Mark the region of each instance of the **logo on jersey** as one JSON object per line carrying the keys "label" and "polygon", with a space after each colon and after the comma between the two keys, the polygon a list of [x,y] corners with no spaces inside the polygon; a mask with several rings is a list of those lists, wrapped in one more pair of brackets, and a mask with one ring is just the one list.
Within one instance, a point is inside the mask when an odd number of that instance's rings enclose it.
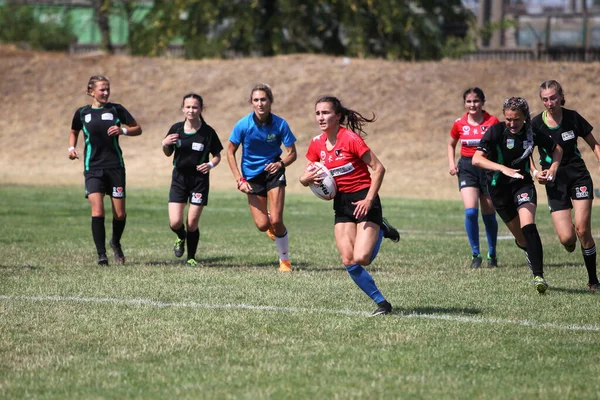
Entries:
{"label": "logo on jersey", "polygon": [[344,175],[353,171],[354,167],[352,163],[348,161],[348,163],[342,166],[335,168],[331,169],[330,171],[334,177]]}
{"label": "logo on jersey", "polygon": [[84,118],[84,120],[87,124],[88,123],[91,121],[91,116],[92,118],[91,114],[86,114]]}
{"label": "logo on jersey", "polygon": [[324,161],[326,159],[326,155],[327,156],[325,151],[321,151],[320,153],[320,157],[321,161]]}
{"label": "logo on jersey", "polygon": [[191,199],[191,203],[194,204],[202,204],[203,198],[202,193],[192,193]]}
{"label": "logo on jersey", "polygon": [[576,198],[580,199],[584,198],[588,198],[590,197],[590,193],[588,190],[587,186],[582,186],[580,187],[576,187],[575,189],[576,193],[575,194]]}
{"label": "logo on jersey", "polygon": [[193,142],[192,145],[192,150],[197,151],[203,151],[204,149],[204,144],[202,143]]}
{"label": "logo on jersey", "polygon": [[465,125],[462,128],[463,132],[467,135],[468,135],[470,131],[470,127]]}
{"label": "logo on jersey", "polygon": [[269,134],[268,134],[266,138],[267,140],[267,142],[273,142],[277,139],[277,135],[275,133],[271,133]]}
{"label": "logo on jersey", "polygon": [[488,126],[480,126],[480,128],[483,134],[486,130],[487,130]]}
{"label": "logo on jersey", "polygon": [[122,187],[113,187],[112,197],[115,198],[123,198],[125,193],[124,192],[124,188]]}
{"label": "logo on jersey", "polygon": [[575,135],[573,131],[574,130],[571,130],[567,132],[563,132],[561,135],[563,141],[567,141],[570,140],[575,139]]}
{"label": "logo on jersey", "polygon": [[105,113],[101,114],[101,119],[104,120],[113,120],[114,118],[113,114],[111,113]]}
{"label": "logo on jersey", "polygon": [[508,149],[513,149],[514,147],[514,143],[515,145],[514,139],[507,139],[506,145]]}
{"label": "logo on jersey", "polygon": [[335,150],[336,160],[340,160],[345,158],[344,154],[343,154],[341,149],[337,149]]}
{"label": "logo on jersey", "polygon": [[518,205],[525,204],[523,203],[528,203],[531,201],[528,193],[523,193],[517,196],[517,201]]}
{"label": "logo on jersey", "polygon": [[460,185],[461,187],[466,186],[467,182],[464,180],[462,181],[460,181]]}

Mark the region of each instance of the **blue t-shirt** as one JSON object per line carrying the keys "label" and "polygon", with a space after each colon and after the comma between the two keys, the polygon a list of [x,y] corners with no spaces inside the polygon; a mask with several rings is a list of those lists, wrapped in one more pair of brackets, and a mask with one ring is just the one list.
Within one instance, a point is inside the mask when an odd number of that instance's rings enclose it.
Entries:
{"label": "blue t-shirt", "polygon": [[242,144],[243,150],[241,165],[242,174],[245,179],[251,179],[263,172],[266,164],[274,162],[281,156],[282,152],[281,145],[289,147],[295,143],[296,139],[285,120],[271,113],[267,124],[260,124],[253,112],[238,121],[233,129],[229,139],[233,144],[238,145]]}

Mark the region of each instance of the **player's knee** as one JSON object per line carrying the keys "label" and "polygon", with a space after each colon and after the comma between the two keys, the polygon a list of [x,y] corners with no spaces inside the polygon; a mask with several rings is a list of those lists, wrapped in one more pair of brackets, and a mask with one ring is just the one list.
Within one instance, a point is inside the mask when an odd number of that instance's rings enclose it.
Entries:
{"label": "player's knee", "polygon": [[369,265],[371,262],[371,255],[369,254],[361,254],[359,255],[355,255],[354,259],[354,263],[361,264],[359,265],[365,266]]}

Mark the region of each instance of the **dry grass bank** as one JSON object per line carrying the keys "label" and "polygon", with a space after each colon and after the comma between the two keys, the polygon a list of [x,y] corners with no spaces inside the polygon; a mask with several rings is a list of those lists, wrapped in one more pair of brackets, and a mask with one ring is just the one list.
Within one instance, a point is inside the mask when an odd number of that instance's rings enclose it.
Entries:
{"label": "dry grass bank", "polygon": [[[458,199],[456,180],[447,174],[446,145],[451,124],[463,112],[461,94],[468,86],[481,86],[488,98],[486,110],[499,116],[503,99],[516,94],[527,98],[534,112],[540,112],[542,107],[537,95],[537,87],[543,80],[552,78],[560,81],[566,90],[567,106],[576,109],[596,127],[600,127],[600,119],[596,102],[600,66],[596,64],[562,63],[469,62],[451,61],[419,63],[350,59],[311,55],[297,55],[258,59],[193,61],[96,55],[78,56],[62,54],[29,52],[3,47],[0,51],[0,93],[4,101],[0,123],[0,183],[20,183],[62,185],[83,185],[81,161],[70,162],[67,157],[67,138],[74,110],[88,102],[85,91],[87,80],[92,74],[105,74],[111,79],[112,101],[124,104],[144,128],[142,137],[122,139],[130,187],[153,186],[168,187],[172,161],[162,154],[160,142],[171,124],[182,118],[179,108],[182,95],[192,91],[202,94],[206,104],[205,120],[217,130],[224,146],[235,121],[252,110],[247,102],[250,86],[260,81],[272,84],[275,96],[273,112],[287,119],[298,139],[299,161],[289,168],[290,191],[305,190],[297,183],[309,139],[319,132],[313,117],[315,99],[321,94],[335,94],[347,105],[363,113],[375,112],[379,120],[369,127],[367,141],[388,169],[382,193],[391,196]],[[232,189],[236,187],[224,162],[213,174],[213,189]],[[586,160],[593,167],[597,164],[589,149],[584,148]],[[593,170],[595,181],[600,186],[599,173]]]}

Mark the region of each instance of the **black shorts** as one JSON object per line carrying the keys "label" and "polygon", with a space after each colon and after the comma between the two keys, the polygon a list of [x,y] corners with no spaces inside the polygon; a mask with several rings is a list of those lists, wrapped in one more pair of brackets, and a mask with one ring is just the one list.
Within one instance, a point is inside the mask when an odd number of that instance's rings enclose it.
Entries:
{"label": "black shorts", "polygon": [[558,211],[572,208],[572,200],[593,200],[594,194],[593,182],[590,174],[585,165],[578,165],[574,166],[560,166],[557,172],[553,183],[545,185],[550,212]]}
{"label": "black shorts", "polygon": [[518,216],[518,208],[523,205],[529,203],[537,205],[537,194],[536,189],[533,183],[523,182],[516,182],[511,184],[490,187],[490,194],[492,202],[498,214],[505,223],[509,222],[513,219]]}
{"label": "black shorts", "polygon": [[334,199],[333,207],[335,212],[335,224],[349,222],[357,223],[366,221],[373,222],[379,225],[382,223],[382,208],[379,196],[378,196],[373,200],[372,207],[365,217],[357,220],[354,216],[354,211],[356,207],[353,203],[364,199],[368,193],[368,189],[364,189],[353,193],[346,193],[338,192]]}
{"label": "black shorts", "polygon": [[84,171],[85,183],[85,197],[87,198],[89,194],[98,193],[109,195],[113,198],[126,198],[126,194],[125,190],[126,174],[124,168],[111,168],[109,169],[103,169]]}
{"label": "black shorts", "polygon": [[174,169],[172,173],[172,180],[169,195],[169,202],[174,203],[187,203],[189,199],[190,204],[201,206],[204,206],[208,204],[209,187],[209,175],[207,174],[201,176],[181,173]]}
{"label": "black shorts", "polygon": [[481,194],[488,195],[489,193],[485,169],[477,167],[472,164],[472,158],[470,157],[461,156],[458,162],[457,169],[458,167],[458,185],[460,190],[466,187],[473,187],[479,189]]}
{"label": "black shorts", "polygon": [[268,174],[266,171],[251,179],[248,182],[252,188],[254,194],[263,197],[267,197],[267,192],[277,187],[286,187],[287,185],[285,173],[285,167],[272,174]]}

